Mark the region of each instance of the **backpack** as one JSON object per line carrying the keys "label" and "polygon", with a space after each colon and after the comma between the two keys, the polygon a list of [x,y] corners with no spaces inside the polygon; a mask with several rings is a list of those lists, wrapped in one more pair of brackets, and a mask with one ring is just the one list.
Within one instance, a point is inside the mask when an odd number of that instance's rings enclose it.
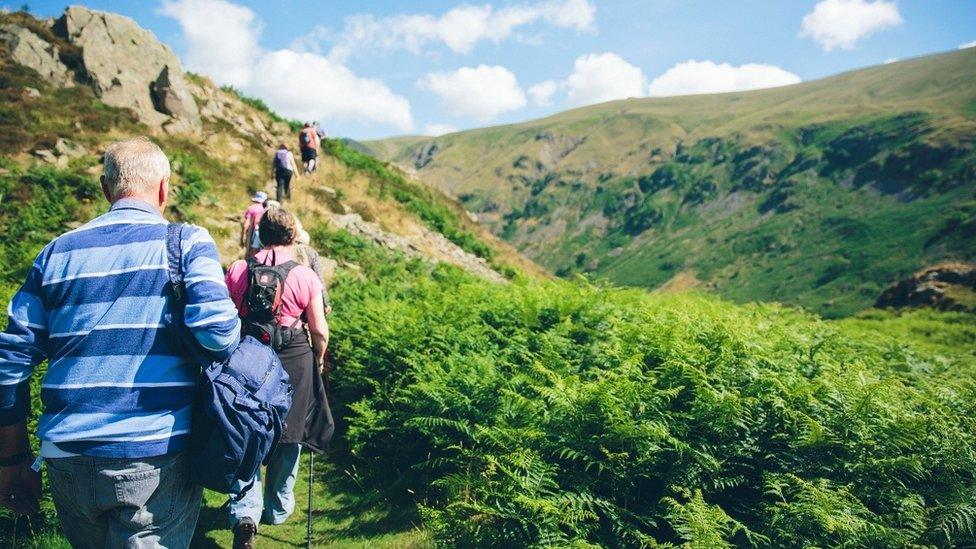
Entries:
{"label": "backpack", "polygon": [[294,260],[278,265],[265,265],[253,257],[247,260],[247,267],[249,275],[249,285],[245,297],[245,311],[242,316],[244,321],[244,334],[250,336],[277,351],[289,345],[302,330],[295,328],[302,320],[298,318],[289,328],[279,324],[281,313],[282,297],[288,274],[298,265]]}
{"label": "backpack", "polygon": [[288,161],[288,157],[289,151],[286,149],[279,149],[275,155],[274,165],[276,169],[281,170],[286,170],[291,171],[291,166]]}
{"label": "backpack", "polygon": [[196,341],[184,322],[184,311],[187,303],[182,264],[182,232],[185,225],[169,224],[167,235],[167,250],[171,303],[169,320],[186,352],[204,367],[193,400],[191,429],[186,453],[191,478],[196,484],[226,494],[234,494],[239,501],[251,487],[260,465],[266,464],[283,431],[283,422],[291,407],[292,389],[288,375],[274,350],[250,337],[245,337],[227,359],[214,362]]}
{"label": "backpack", "polygon": [[300,143],[301,148],[311,148],[312,144],[311,141],[311,137],[309,133],[305,128],[300,133],[300,138],[299,136]]}

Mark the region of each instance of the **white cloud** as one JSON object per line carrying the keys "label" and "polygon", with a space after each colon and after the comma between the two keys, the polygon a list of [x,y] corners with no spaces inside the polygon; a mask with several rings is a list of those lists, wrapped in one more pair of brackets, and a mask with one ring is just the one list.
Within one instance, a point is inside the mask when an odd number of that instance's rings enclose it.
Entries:
{"label": "white cloud", "polygon": [[899,58],[889,58],[884,61],[884,64],[890,64],[899,61]]}
{"label": "white cloud", "polygon": [[553,102],[553,97],[560,87],[559,83],[553,80],[546,80],[529,87],[528,92],[531,97],[534,104],[538,106],[550,106]]}
{"label": "white cloud", "polygon": [[966,49],[976,47],[976,41],[972,41],[960,45],[957,49]]}
{"label": "white cloud", "polygon": [[[247,94],[258,96],[277,112],[290,118],[363,122],[394,127],[402,131],[411,131],[414,125],[409,102],[403,97],[394,93],[381,81],[358,76],[342,63],[315,53],[286,49],[267,51],[259,47],[262,25],[251,9],[222,0],[165,0],[158,13],[178,21],[187,42],[187,51],[184,60],[188,68],[211,76],[218,84],[231,84]],[[214,21],[220,21],[219,31],[215,31]]]}
{"label": "white cloud", "polygon": [[513,36],[516,29],[535,23],[543,22],[555,27],[586,31],[593,30],[596,7],[588,0],[549,0],[530,4],[512,5],[498,9],[489,4],[481,5],[460,5],[438,16],[430,14],[409,14],[378,18],[370,14],[359,14],[346,18],[343,31],[338,36],[329,56],[342,61],[354,52],[379,50],[388,51],[403,49],[415,54],[420,54],[425,46],[440,43],[457,53],[468,53],[480,42],[488,41],[498,43]]}
{"label": "white cloud", "polygon": [[432,92],[439,96],[445,112],[450,115],[484,121],[488,121],[505,112],[520,109],[527,104],[525,95],[518,83],[515,75],[505,67],[480,65],[474,68],[464,67],[455,71],[429,73],[417,82],[418,87]]}
{"label": "white cloud", "polygon": [[796,75],[773,65],[761,64],[746,64],[739,66],[734,66],[727,63],[717,64],[711,61],[701,61],[691,60],[677,64],[652,81],[649,87],[649,96],[667,96],[738,91],[774,87],[797,83],[802,80]]}
{"label": "white cloud", "polygon": [[852,49],[857,41],[878,31],[902,24],[903,20],[894,1],[878,0],[822,0],[803,19],[800,37],[810,37],[820,44],[825,51],[830,52],[836,48]]}
{"label": "white cloud", "polygon": [[[189,69],[206,74],[222,84],[243,87],[248,84],[252,75],[250,65],[260,49],[257,42],[262,28],[251,9],[222,0],[165,0],[157,12],[163,15],[176,20],[181,26],[188,48],[184,61]],[[220,21],[220,32],[215,32],[214,21]]]}
{"label": "white cloud", "polygon": [[404,97],[395,94],[380,81],[357,76],[348,68],[320,55],[284,49],[268,53],[258,58],[253,71],[261,78],[256,78],[247,90],[260,97],[269,99],[275,109],[285,116],[302,120],[311,120],[321,118],[391,125],[402,130],[410,130],[413,126],[409,102]]}
{"label": "white cloud", "polygon": [[424,129],[424,135],[436,137],[458,131],[456,127],[448,124],[428,123]]}
{"label": "white cloud", "polygon": [[645,79],[641,69],[629,63],[617,55],[612,53],[582,55],[576,59],[573,71],[566,81],[569,102],[575,105],[591,104],[632,97],[640,97],[644,95]]}

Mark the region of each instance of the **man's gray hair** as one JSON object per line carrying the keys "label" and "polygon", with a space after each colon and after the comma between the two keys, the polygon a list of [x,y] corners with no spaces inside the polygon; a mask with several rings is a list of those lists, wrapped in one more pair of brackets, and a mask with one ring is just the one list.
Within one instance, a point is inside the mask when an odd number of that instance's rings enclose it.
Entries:
{"label": "man's gray hair", "polygon": [[160,181],[170,177],[170,168],[168,159],[160,147],[144,136],[112,143],[104,153],[104,175],[107,191],[112,201],[129,196],[145,196],[156,192]]}

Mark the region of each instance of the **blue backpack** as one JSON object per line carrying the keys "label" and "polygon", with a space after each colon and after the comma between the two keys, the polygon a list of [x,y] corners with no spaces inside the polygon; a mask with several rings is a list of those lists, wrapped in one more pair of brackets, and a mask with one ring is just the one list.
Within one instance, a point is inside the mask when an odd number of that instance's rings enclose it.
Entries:
{"label": "blue backpack", "polygon": [[184,225],[171,223],[168,227],[167,244],[172,311],[170,321],[178,332],[187,354],[204,367],[194,397],[191,429],[187,454],[192,480],[201,486],[223,493],[236,495],[239,499],[248,490],[260,466],[266,463],[283,432],[283,421],[291,407],[292,389],[289,378],[275,351],[251,337],[245,337],[228,358],[221,362],[212,360],[198,343],[183,321],[186,298],[183,276],[181,242]]}

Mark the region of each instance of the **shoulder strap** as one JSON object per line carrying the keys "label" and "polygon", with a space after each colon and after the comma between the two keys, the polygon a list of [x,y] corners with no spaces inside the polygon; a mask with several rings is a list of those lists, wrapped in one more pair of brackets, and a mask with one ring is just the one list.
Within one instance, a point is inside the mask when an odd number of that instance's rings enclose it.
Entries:
{"label": "shoulder strap", "polygon": [[286,283],[289,273],[296,267],[300,264],[293,260],[290,260],[286,262],[279,265],[274,266],[275,270],[279,273],[282,278],[282,284]]}
{"label": "shoulder strap", "polygon": [[167,227],[167,237],[166,242],[168,265],[168,273],[174,298],[181,307],[186,304],[186,298],[184,284],[184,275],[182,267],[182,240],[184,224],[170,223]]}

